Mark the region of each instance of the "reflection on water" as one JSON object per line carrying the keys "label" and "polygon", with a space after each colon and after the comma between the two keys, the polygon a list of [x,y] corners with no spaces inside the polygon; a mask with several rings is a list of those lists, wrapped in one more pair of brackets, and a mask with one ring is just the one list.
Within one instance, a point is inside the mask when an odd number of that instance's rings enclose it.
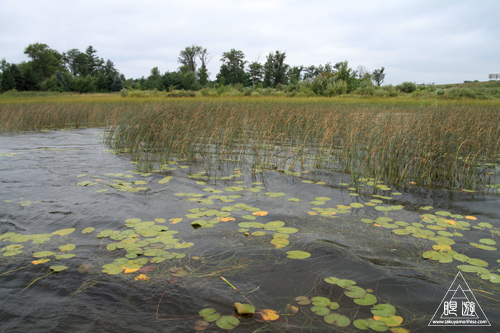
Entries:
{"label": "reflection on water", "polygon": [[[174,332],[193,331],[201,309],[213,308],[222,315],[233,315],[233,302],[246,302],[243,295],[260,309],[275,309],[281,317],[270,324],[258,322],[252,318],[242,318],[234,331],[305,331],[356,330],[352,322],[357,319],[373,318],[372,307],[357,305],[342,286],[324,282],[329,277],[350,280],[377,297],[378,304],[392,304],[403,319],[401,326],[412,331],[424,331],[460,267],[482,267],[464,275],[492,326],[481,331],[497,331],[500,323],[499,301],[500,290],[495,280],[498,268],[499,200],[494,194],[475,194],[418,188],[392,189],[369,183],[365,192],[350,188],[349,177],[332,179],[330,175],[306,174],[301,178],[268,171],[253,176],[245,170],[232,167],[217,179],[210,179],[195,166],[179,162],[163,166],[161,172],[140,173],[126,156],[115,155],[105,150],[100,129],[0,135],[0,298],[0,327],[7,332],[129,331],[140,332]],[[325,316],[312,313],[311,305],[298,305],[296,296],[324,296],[337,303],[340,308],[330,311],[349,317],[351,324],[343,328],[325,323]],[[306,259],[290,259],[287,251],[305,251],[312,255]],[[49,267],[66,266],[57,274]],[[300,310],[294,315],[288,312],[292,305]],[[217,331],[216,323],[211,323],[207,331]],[[222,280],[223,275],[238,291]],[[262,210],[268,214],[252,214]]]}

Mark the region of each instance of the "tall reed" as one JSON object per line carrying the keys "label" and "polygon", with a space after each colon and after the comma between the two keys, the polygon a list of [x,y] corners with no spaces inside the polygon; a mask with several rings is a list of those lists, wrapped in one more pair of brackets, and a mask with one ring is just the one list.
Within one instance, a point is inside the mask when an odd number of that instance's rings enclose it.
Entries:
{"label": "tall reed", "polygon": [[414,101],[346,100],[312,99],[235,98],[221,99],[202,98],[170,100],[156,99],[129,101],[103,97],[99,98],[7,103],[0,103],[0,131],[39,130],[45,128],[80,127],[85,126],[108,127],[108,142],[113,148],[130,153],[143,169],[151,169],[174,158],[182,158],[212,166],[221,166],[227,161],[249,164],[256,167],[292,171],[320,169],[350,173],[354,183],[360,178],[372,178],[395,184],[418,183],[422,185],[470,189],[485,185],[490,181],[490,172],[499,164],[500,150],[500,110],[497,103],[475,103]]}

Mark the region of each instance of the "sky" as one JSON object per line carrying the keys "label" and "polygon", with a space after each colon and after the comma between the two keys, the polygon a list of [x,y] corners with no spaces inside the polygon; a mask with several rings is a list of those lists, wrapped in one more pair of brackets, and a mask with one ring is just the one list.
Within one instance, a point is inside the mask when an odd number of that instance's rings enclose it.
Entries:
{"label": "sky", "polygon": [[500,73],[500,0],[307,0],[210,0],[134,0],[84,0],[0,0],[0,59],[5,58],[10,64],[29,60],[23,51],[29,44],[44,43],[61,53],[76,48],[83,52],[91,44],[99,57],[113,61],[117,70],[128,78],[147,77],[153,67],[158,67],[162,73],[179,69],[178,55],[186,46],[199,45],[207,49],[211,57],[208,67],[211,79],[219,72],[222,54],[233,49],[244,51],[246,61],[265,63],[268,54],[277,50],[287,53],[286,62],[292,66],[306,66],[347,61],[352,69],[364,66],[369,72],[384,67],[386,75],[384,83],[396,85],[405,81],[430,84],[460,83],[466,80],[488,81],[488,74]]}

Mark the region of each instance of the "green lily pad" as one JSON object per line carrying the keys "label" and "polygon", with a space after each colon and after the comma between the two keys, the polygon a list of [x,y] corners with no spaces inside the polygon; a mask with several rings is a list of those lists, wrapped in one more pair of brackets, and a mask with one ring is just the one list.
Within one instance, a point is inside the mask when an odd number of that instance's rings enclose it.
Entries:
{"label": "green lily pad", "polygon": [[485,238],[481,239],[479,241],[484,244],[489,245],[495,245],[496,243],[493,239]]}
{"label": "green lily pad", "polygon": [[365,289],[362,288],[357,286],[351,285],[350,286],[346,286],[344,293],[347,296],[351,298],[358,299],[359,299],[363,298],[366,294],[366,293]]}
{"label": "green lily pad", "polygon": [[61,265],[54,265],[56,266],[51,266],[50,269],[55,272],[59,272],[64,270],[68,268],[67,266]]}
{"label": "green lily pad", "polygon": [[165,177],[157,182],[160,184],[164,184],[169,182],[173,177],[174,176],[168,176],[166,177]]}
{"label": "green lily pad", "polygon": [[366,295],[362,298],[358,298],[353,300],[356,304],[364,306],[372,305],[377,303],[377,297],[372,294],[366,293]]}
{"label": "green lily pad", "polygon": [[311,298],[312,304],[316,306],[324,306],[324,307],[328,306],[331,302],[331,301],[329,298],[320,296],[316,296],[316,297]]}
{"label": "green lily pad", "polygon": [[369,328],[369,322],[367,320],[363,319],[357,319],[353,321],[353,325],[357,328],[361,330],[368,330]]}
{"label": "green lily pad", "polygon": [[88,227],[82,230],[83,235],[84,234],[92,233],[95,229],[94,227]]}
{"label": "green lily pad", "polygon": [[346,287],[355,285],[356,283],[355,281],[347,279],[338,279],[336,283],[337,285],[343,288],[347,288]]}
{"label": "green lily pad", "polygon": [[311,311],[315,313],[315,314],[320,316],[324,316],[330,313],[330,309],[325,306],[321,306],[317,305],[311,307]]}
{"label": "green lily pad", "polygon": [[299,251],[299,250],[297,251],[288,251],[287,253],[287,257],[291,259],[305,259],[310,257],[311,255],[310,253],[303,251]]}
{"label": "green lily pad", "polygon": [[270,197],[275,198],[280,197],[285,195],[287,193],[281,192],[268,192],[264,193],[264,194]]}
{"label": "green lily pad", "polygon": [[378,304],[374,306],[373,306],[371,310],[372,314],[377,315],[375,316],[388,317],[394,315],[396,312],[396,310],[394,306],[390,304]]}
{"label": "green lily pad", "polygon": [[33,257],[38,258],[46,257],[50,256],[54,256],[57,254],[51,251],[39,251],[34,253],[33,252]]}
{"label": "green lily pad", "polygon": [[266,226],[262,223],[258,222],[241,222],[237,225],[241,228],[263,228]]}
{"label": "green lily pad", "polygon": [[279,233],[290,234],[298,232],[299,230],[295,228],[291,227],[282,227],[275,230]]}
{"label": "green lily pad", "polygon": [[76,245],[72,244],[66,244],[68,245],[60,246],[59,249],[64,252],[68,252],[74,250],[76,247]]}
{"label": "green lily pad", "polygon": [[240,324],[240,323],[239,319],[233,316],[221,316],[216,322],[216,324],[219,328],[227,330],[231,330],[233,329]]}
{"label": "green lily pad", "polygon": [[52,235],[57,235],[64,236],[73,233],[75,230],[75,228],[66,228],[68,229],[64,229],[58,230],[53,232]]}
{"label": "green lily pad", "polygon": [[336,313],[332,313],[325,316],[324,319],[326,323],[337,326],[338,327],[345,327],[349,326],[351,322],[350,320],[347,316]]}
{"label": "green lily pad", "polygon": [[289,198],[288,201],[293,202],[299,202],[302,201],[298,198]]}

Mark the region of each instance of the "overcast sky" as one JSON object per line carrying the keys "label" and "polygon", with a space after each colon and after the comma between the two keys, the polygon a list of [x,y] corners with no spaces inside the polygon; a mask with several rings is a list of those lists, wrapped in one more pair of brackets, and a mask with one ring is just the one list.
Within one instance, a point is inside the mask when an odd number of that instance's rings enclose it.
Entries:
{"label": "overcast sky", "polygon": [[178,70],[177,58],[180,51],[193,44],[207,48],[212,58],[208,66],[212,80],[219,71],[221,54],[232,49],[242,50],[249,62],[257,61],[264,63],[268,54],[276,50],[285,51],[287,55],[286,62],[290,65],[316,65],[347,60],[354,70],[361,65],[372,71],[383,66],[386,73],[385,84],[398,84],[404,81],[420,83],[458,83],[467,80],[487,81],[489,73],[500,73],[500,0],[351,0],[347,1],[319,0],[253,0],[249,1],[225,0],[141,0],[84,0],[0,0],[0,59],[5,58],[10,64],[28,60],[23,51],[29,44],[44,43],[61,53],[73,48],[83,51],[91,44],[96,50],[99,57],[112,60],[116,68],[128,78],[147,77],[154,66],[162,72]]}

